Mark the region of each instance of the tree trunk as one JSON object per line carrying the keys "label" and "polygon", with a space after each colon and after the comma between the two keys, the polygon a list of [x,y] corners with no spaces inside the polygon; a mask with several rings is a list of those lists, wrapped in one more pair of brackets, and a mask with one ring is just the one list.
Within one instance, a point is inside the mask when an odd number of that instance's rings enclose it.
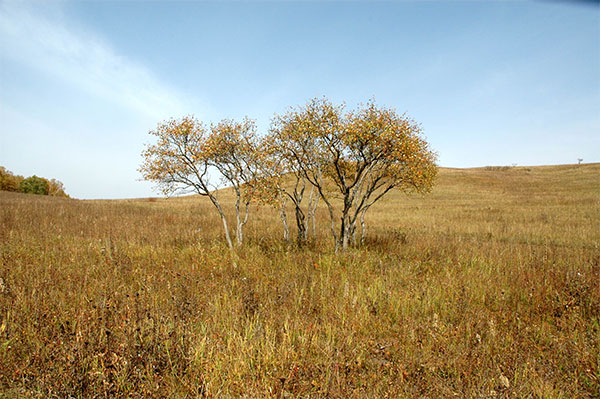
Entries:
{"label": "tree trunk", "polygon": [[226,239],[228,245],[231,250],[233,250],[233,243],[231,239],[229,231],[228,224],[224,215],[224,214],[221,213],[221,217],[224,228]]}
{"label": "tree trunk", "polygon": [[303,212],[299,203],[295,203],[295,213],[298,231],[297,234],[297,240],[298,246],[302,246],[306,239],[306,231],[305,224],[304,219],[305,221],[305,216]]}
{"label": "tree trunk", "polygon": [[241,246],[243,240],[242,229],[242,223],[240,217],[240,205],[241,195],[238,189],[236,189],[236,195],[237,195],[235,207],[236,213],[236,246],[239,247]]}
{"label": "tree trunk", "polygon": [[315,217],[317,206],[319,201],[319,197],[317,196],[313,207],[311,211],[312,228],[313,238],[315,241],[316,239],[316,217]]}
{"label": "tree trunk", "polygon": [[243,224],[238,215],[236,222],[237,222],[236,231],[236,246],[239,247],[242,245],[243,241]]}
{"label": "tree trunk", "polygon": [[342,248],[343,251],[346,252],[348,248],[349,240],[349,228],[346,227],[343,235]]}
{"label": "tree trunk", "polygon": [[356,225],[356,221],[355,221],[351,224],[350,235],[352,241],[352,245],[355,246],[356,246],[357,242]]}
{"label": "tree trunk", "polygon": [[289,243],[290,237],[289,228],[287,220],[286,206],[287,198],[280,193],[279,192],[280,210],[280,217],[282,221],[284,230],[284,240]]}
{"label": "tree trunk", "polygon": [[308,232],[312,225],[312,235],[313,239],[316,239],[316,227],[315,214],[317,206],[319,200],[319,196],[314,194],[314,186],[312,186],[310,192],[308,204],[307,215],[305,223],[305,228],[306,240],[308,237]]}
{"label": "tree trunk", "polygon": [[[334,242],[335,246],[335,252],[337,253],[339,248],[339,244],[338,237],[336,232],[335,223],[335,218],[332,204],[327,199],[324,194],[321,186],[316,185],[319,195],[323,200],[327,206],[330,217],[330,227]],[[312,184],[314,185],[315,183],[311,181]]]}
{"label": "tree trunk", "polygon": [[340,235],[340,242],[343,252],[347,252],[351,231],[352,225],[350,215],[353,200],[350,196],[350,192],[347,190],[344,194],[344,206],[342,210],[341,220]]}
{"label": "tree trunk", "polygon": [[335,225],[335,219],[332,206],[328,203],[327,203],[330,216],[331,228],[331,230],[333,237],[335,245],[335,252],[337,253],[339,249],[339,241],[338,236],[336,232]]}
{"label": "tree trunk", "polygon": [[233,251],[234,247],[231,238],[227,221],[224,213],[221,207],[217,197],[215,197],[212,193],[208,193],[209,198],[218,211],[222,221],[224,229],[226,240],[229,248]]}
{"label": "tree trunk", "polygon": [[341,217],[340,237],[340,241],[341,247],[343,252],[346,252],[348,248],[349,241],[351,230],[350,221],[346,211],[345,214]]}
{"label": "tree trunk", "polygon": [[361,211],[360,217],[361,231],[360,241],[360,245],[363,245],[365,241],[366,235],[366,227],[365,220],[364,220],[366,212],[368,208],[368,206]]}
{"label": "tree trunk", "polygon": [[239,211],[238,209],[236,234],[237,244],[238,247],[242,245],[243,243],[243,229],[248,220],[249,212],[249,201],[245,201],[244,206],[244,218],[240,222],[240,218]]}

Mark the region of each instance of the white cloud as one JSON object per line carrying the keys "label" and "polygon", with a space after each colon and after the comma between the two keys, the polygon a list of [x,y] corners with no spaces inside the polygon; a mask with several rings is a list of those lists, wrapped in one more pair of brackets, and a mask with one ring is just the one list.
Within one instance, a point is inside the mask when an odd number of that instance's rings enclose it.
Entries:
{"label": "white cloud", "polygon": [[42,15],[39,8],[35,10],[22,3],[10,2],[0,2],[0,57],[8,57],[27,66],[55,76],[89,93],[156,120],[182,114],[185,106],[182,96],[162,83],[145,67],[116,53],[111,47],[89,32],[67,27],[60,17],[50,17]]}

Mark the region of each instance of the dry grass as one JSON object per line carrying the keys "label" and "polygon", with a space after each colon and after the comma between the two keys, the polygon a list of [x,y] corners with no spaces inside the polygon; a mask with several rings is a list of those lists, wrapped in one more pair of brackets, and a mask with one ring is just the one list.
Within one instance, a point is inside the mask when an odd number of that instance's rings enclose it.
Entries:
{"label": "dry grass", "polygon": [[523,168],[442,169],[434,194],[423,198],[394,194],[368,214],[369,236],[365,246],[343,255],[333,255],[324,209],[319,242],[301,250],[281,243],[281,226],[275,211],[264,208],[254,214],[247,231],[248,242],[235,269],[221,238],[220,223],[210,205],[199,198],[108,201],[82,201],[0,192],[0,397],[155,397],[394,398],[415,397],[520,398],[600,398],[600,164],[585,165]]}

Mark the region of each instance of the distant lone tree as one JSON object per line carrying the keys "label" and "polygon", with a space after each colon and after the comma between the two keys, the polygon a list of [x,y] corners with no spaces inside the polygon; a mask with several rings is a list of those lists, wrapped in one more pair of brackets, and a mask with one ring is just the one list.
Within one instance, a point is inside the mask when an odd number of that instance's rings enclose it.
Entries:
{"label": "distant lone tree", "polygon": [[156,144],[148,145],[143,152],[144,163],[139,169],[145,179],[156,182],[164,194],[193,192],[209,198],[221,218],[227,243],[230,249],[234,248],[228,221],[218,195],[219,182],[231,186],[235,194],[236,230],[235,228],[236,246],[240,246],[243,241],[243,228],[248,219],[249,207],[258,178],[257,172],[260,164],[257,148],[256,128],[253,121],[246,119],[241,122],[224,120],[208,129],[204,124],[193,117],[189,116],[178,120],[174,119],[160,123],[150,134],[157,137]]}
{"label": "distant lone tree", "polygon": [[[436,157],[423,137],[421,127],[405,115],[398,115],[394,110],[378,106],[372,101],[349,112],[344,112],[344,105],[334,105],[325,98],[309,101],[306,106],[293,109],[281,116],[276,116],[272,124],[271,133],[275,141],[284,144],[279,146],[280,155],[292,165],[290,172],[295,172],[315,187],[329,211],[332,235],[337,249],[346,250],[351,240],[356,242],[356,227],[359,220],[361,227],[361,242],[365,236],[365,215],[372,205],[393,189],[405,191],[427,192],[431,190],[437,172]],[[337,206],[333,198],[341,198],[341,205]],[[328,189],[333,183],[333,190]],[[339,221],[339,228],[334,227]]]}
{"label": "distant lone tree", "polygon": [[578,164],[581,164],[583,160],[582,158],[578,158]]}
{"label": "distant lone tree", "polygon": [[20,191],[24,193],[29,194],[48,195],[49,191],[49,182],[45,179],[34,175],[23,180],[20,184]]}

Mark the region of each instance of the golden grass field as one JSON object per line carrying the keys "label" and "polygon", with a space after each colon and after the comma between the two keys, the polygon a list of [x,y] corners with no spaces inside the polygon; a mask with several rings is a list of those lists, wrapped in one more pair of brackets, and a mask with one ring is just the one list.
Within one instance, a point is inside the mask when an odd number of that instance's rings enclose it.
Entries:
{"label": "golden grass field", "polygon": [[392,193],[367,214],[368,236],[365,246],[335,255],[325,208],[319,210],[319,240],[301,249],[282,243],[282,227],[275,209],[255,207],[244,235],[248,238],[235,267],[222,237],[220,219],[207,200],[198,197],[103,201],[86,201],[0,192],[0,398],[198,398],[600,398],[600,164],[535,167],[442,169],[432,194],[423,197]]}

